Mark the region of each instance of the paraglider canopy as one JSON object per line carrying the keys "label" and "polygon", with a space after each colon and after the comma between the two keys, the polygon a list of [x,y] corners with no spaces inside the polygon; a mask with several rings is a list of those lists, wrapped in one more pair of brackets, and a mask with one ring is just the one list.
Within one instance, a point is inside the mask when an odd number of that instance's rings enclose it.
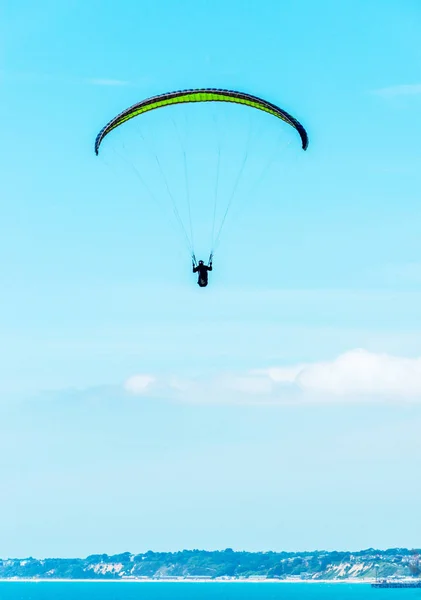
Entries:
{"label": "paraglider canopy", "polygon": [[[220,240],[221,232],[235,197],[241,196],[242,201],[257,196],[255,186],[248,183],[240,191],[240,184],[250,168],[252,151],[257,155],[254,165],[258,173],[253,182],[260,185],[274,159],[278,160],[278,147],[270,148],[266,138],[267,131],[261,135],[266,123],[259,122],[256,128],[262,140],[261,148],[256,141],[257,135],[242,113],[241,107],[247,107],[246,112],[262,122],[269,115],[269,131],[285,141],[288,131],[293,139],[286,144],[294,146],[298,140],[303,151],[307,150],[309,141],[307,132],[300,122],[280,106],[254,95],[240,91],[212,88],[198,88],[170,92],[144,99],[121,112],[107,123],[96,136],[94,149],[97,156],[106,137],[125,123],[121,154],[127,155],[129,136],[136,134],[132,149],[137,157],[134,161],[132,155],[124,156],[124,162],[130,166],[142,185],[146,194],[158,202],[166,199],[171,201],[173,213],[186,241],[191,256],[195,262],[194,220],[201,225],[207,222],[210,235],[210,262]],[[229,114],[226,122],[218,123],[218,115],[213,114],[214,122],[206,127],[201,119],[195,128],[186,122],[194,116],[193,103],[205,110],[206,106],[221,109],[223,104]],[[181,152],[170,152],[172,127],[162,127],[161,114],[170,115]],[[149,145],[141,128],[147,128],[151,126],[151,141]],[[191,152],[188,147],[194,134],[198,135],[197,145]],[[185,123],[179,128],[174,117],[185,116]],[[234,153],[240,151],[243,156],[236,164],[233,158]],[[242,150],[242,133],[247,130],[249,124],[249,130]],[[176,162],[180,164],[180,175],[175,175]],[[147,150],[150,150],[151,162],[147,162]],[[185,106],[176,113],[175,105]],[[211,142],[213,137],[217,138],[214,149]],[[119,136],[116,132],[112,137],[117,141]],[[167,165],[165,161],[165,153],[169,153]],[[181,191],[182,181],[185,189]],[[185,212],[184,219],[182,213],[183,207]]]}
{"label": "paraglider canopy", "polygon": [[171,92],[146,99],[130,107],[118,115],[107,124],[99,133],[95,142],[95,153],[98,155],[100,145],[105,136],[117,127],[132,118],[145,113],[151,110],[180,103],[199,102],[228,102],[242,104],[269,113],[294,127],[301,137],[303,151],[308,148],[308,136],[306,130],[295,118],[279,107],[267,101],[255,96],[241,92],[229,90],[210,88],[202,88]]}

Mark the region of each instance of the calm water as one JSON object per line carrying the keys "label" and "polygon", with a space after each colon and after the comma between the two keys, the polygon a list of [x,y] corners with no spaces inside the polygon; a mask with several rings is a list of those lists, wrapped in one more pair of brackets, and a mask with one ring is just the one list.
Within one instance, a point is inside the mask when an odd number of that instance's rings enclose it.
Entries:
{"label": "calm water", "polygon": [[365,584],[294,584],[260,583],[137,583],[109,582],[94,583],[40,582],[36,583],[0,582],[0,600],[197,600],[365,600],[421,600],[421,589],[387,589],[374,589]]}

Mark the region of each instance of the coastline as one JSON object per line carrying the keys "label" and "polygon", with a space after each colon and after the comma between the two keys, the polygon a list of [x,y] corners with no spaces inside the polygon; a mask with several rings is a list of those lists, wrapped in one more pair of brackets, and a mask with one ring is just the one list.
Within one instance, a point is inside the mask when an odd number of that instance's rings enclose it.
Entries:
{"label": "coastline", "polygon": [[167,578],[148,578],[146,577],[134,578],[127,577],[119,579],[76,579],[54,578],[21,578],[14,577],[10,578],[0,578],[0,583],[8,582],[29,583],[44,583],[48,582],[55,583],[150,583],[244,583],[259,583],[266,584],[270,583],[283,584],[370,584],[375,582],[376,578],[356,578],[334,579],[300,579],[294,578],[288,579],[252,578],[196,578],[192,577],[186,578],[181,577]]}

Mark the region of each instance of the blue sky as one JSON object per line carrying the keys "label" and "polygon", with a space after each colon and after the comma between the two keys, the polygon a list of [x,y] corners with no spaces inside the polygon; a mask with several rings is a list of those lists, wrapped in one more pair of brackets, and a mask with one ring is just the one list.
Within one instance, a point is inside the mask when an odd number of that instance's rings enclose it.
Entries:
{"label": "blue sky", "polygon": [[[193,548],[292,549],[419,546],[420,524],[413,517],[421,490],[416,474],[420,464],[421,332],[420,189],[421,81],[420,8],[418,0],[288,1],[253,2],[212,0],[151,3],[94,1],[5,1],[0,22],[1,148],[0,269],[3,283],[0,304],[1,556],[85,555],[89,553]],[[92,144],[100,128],[117,113],[143,98],[166,91],[198,86],[235,88],[265,97],[294,114],[307,128],[311,143],[304,154],[292,132],[284,132],[290,143],[276,158],[257,193],[244,180],[234,212],[247,199],[244,209],[226,225],[208,289],[198,291],[183,240],[170,218],[146,197],[132,171],[114,163],[113,144],[121,150],[132,132],[129,125],[104,142],[104,157],[95,157]],[[211,109],[202,133],[198,117],[176,114],[191,157],[192,201],[196,201],[198,231],[206,230],[216,154],[209,144],[214,116],[222,123],[225,174],[232,177],[243,155],[233,152],[250,125],[257,134],[253,165],[265,164],[271,155],[264,142],[277,136],[271,117]],[[170,162],[164,117],[144,123],[148,139],[159,144],[176,190],[183,189],[182,153]],[[137,160],[163,198],[162,187],[141,150]]]}

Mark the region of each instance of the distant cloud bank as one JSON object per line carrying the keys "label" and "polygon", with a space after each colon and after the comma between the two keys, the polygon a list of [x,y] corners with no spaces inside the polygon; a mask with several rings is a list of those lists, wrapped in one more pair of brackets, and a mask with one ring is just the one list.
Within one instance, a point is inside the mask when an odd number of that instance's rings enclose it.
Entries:
{"label": "distant cloud bank", "polygon": [[355,349],[340,355],[332,360],[320,362],[298,364],[290,366],[279,366],[234,373],[220,373],[205,377],[185,378],[169,376],[156,376],[152,374],[137,374],[127,379],[124,385],[125,390],[131,394],[148,397],[159,397],[189,402],[242,403],[268,403],[291,404],[299,402],[317,402],[394,401],[398,400],[421,401],[421,358],[408,358],[369,352],[363,349]]}

